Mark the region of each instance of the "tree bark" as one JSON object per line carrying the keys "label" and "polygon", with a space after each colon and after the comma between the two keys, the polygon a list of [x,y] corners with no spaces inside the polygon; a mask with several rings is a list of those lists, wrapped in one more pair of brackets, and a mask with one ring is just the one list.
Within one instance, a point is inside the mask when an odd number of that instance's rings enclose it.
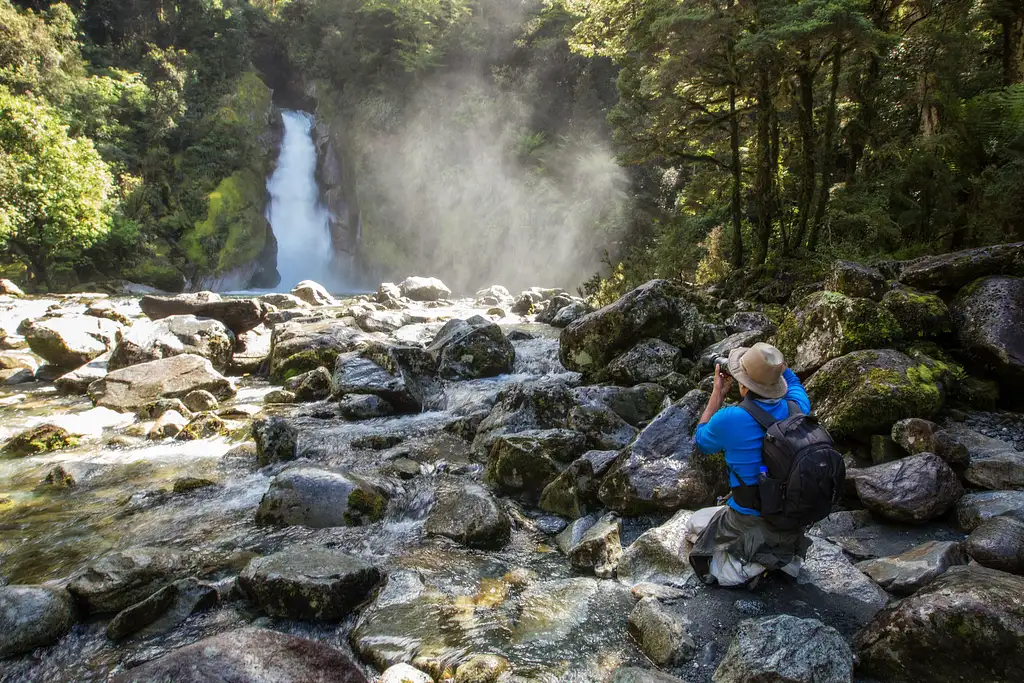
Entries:
{"label": "tree bark", "polygon": [[759,69],[758,80],[756,121],[757,119],[756,138],[757,162],[754,188],[756,207],[756,250],[754,258],[754,266],[762,265],[766,262],[775,220],[775,201],[774,182],[777,159],[777,142],[774,138],[773,132],[774,106],[767,67],[763,66]]}
{"label": "tree bark", "polygon": [[741,216],[741,190],[742,178],[739,133],[739,121],[736,112],[736,92],[735,85],[731,85],[729,89],[730,124],[731,166],[733,179],[731,203],[732,235],[731,264],[736,268],[742,267],[744,261]]}
{"label": "tree bark", "polygon": [[813,251],[817,245],[829,200],[835,161],[834,141],[838,126],[837,115],[837,99],[841,75],[842,61],[842,45],[837,42],[832,55],[831,85],[823,139],[821,149],[821,179],[811,232],[808,242],[808,248]]}
{"label": "tree bark", "polygon": [[814,74],[809,66],[810,56],[804,50],[801,66],[797,69],[798,87],[798,126],[801,145],[801,174],[798,204],[797,226],[791,245],[792,250],[802,247],[807,233],[815,190],[816,172],[816,150],[814,124],[814,94],[813,90]]}

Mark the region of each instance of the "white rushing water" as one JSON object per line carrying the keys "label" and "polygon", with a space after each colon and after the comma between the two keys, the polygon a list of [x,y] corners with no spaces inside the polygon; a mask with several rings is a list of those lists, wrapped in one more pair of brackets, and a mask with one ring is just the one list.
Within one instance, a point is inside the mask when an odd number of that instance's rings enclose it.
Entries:
{"label": "white rushing water", "polygon": [[284,132],[278,164],[266,185],[271,198],[266,214],[278,243],[277,267],[282,279],[278,289],[288,292],[301,280],[315,280],[334,292],[344,289],[344,279],[334,266],[328,209],[320,200],[315,174],[317,158],[315,146],[310,133],[313,123],[312,117],[304,112],[282,110]]}

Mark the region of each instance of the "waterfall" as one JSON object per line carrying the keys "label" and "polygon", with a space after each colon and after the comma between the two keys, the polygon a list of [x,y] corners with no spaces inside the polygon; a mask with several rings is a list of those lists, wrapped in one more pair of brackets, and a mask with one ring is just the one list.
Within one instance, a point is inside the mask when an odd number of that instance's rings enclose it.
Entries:
{"label": "waterfall", "polygon": [[282,110],[284,132],[278,163],[267,183],[270,200],[267,215],[278,244],[277,267],[281,277],[280,288],[287,292],[302,280],[315,280],[334,292],[344,288],[343,279],[333,266],[333,250],[329,224],[329,212],[321,201],[316,177],[317,153],[311,134],[313,118],[304,112]]}

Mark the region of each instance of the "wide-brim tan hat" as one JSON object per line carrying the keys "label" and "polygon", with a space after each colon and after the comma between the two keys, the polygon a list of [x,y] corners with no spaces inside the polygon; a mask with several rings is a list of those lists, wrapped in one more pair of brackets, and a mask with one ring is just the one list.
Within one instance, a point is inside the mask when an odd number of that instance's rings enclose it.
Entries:
{"label": "wide-brim tan hat", "polygon": [[788,384],[782,376],[785,368],[784,355],[775,347],[765,343],[758,343],[751,347],[742,347],[734,349],[729,353],[728,368],[731,375],[740,383],[759,396],[770,399],[784,398],[788,390]]}

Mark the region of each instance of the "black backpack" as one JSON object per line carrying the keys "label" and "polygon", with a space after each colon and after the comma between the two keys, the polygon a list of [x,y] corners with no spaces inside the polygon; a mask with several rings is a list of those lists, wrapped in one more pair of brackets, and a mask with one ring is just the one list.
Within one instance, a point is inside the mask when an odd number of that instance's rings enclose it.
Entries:
{"label": "black backpack", "polygon": [[827,516],[843,491],[846,470],[842,455],[834,448],[832,438],[813,416],[803,414],[794,402],[789,401],[789,417],[778,421],[749,398],[738,404],[766,430],[762,458],[768,474],[761,473],[757,485],[747,485],[737,475],[740,485],[732,489],[733,497],[739,505],[758,510],[763,518],[779,529],[794,529],[811,525]]}

